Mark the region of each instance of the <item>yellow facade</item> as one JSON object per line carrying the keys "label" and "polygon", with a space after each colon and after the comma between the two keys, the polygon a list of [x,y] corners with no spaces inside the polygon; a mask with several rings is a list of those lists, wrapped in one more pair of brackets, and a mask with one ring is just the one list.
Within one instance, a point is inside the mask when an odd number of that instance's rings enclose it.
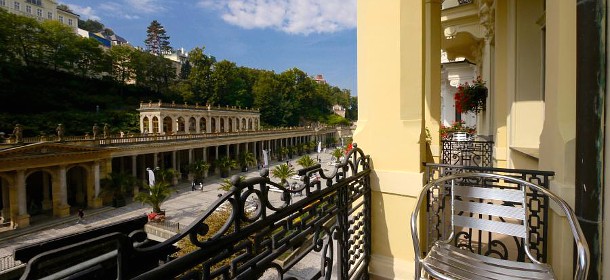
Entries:
{"label": "yellow facade", "polygon": [[71,27],[76,32],[78,28],[78,22],[79,16],[71,12],[65,11],[57,8],[58,4],[56,1],[50,0],[0,0],[0,8],[3,8],[9,12],[19,15],[34,18],[39,21],[55,20]]}
{"label": "yellow facade", "polygon": [[[494,166],[522,169],[550,170],[557,173],[551,181],[551,189],[574,207],[575,185],[576,137],[577,33],[576,0],[549,1],[537,0],[476,0],[460,5],[456,1],[412,0],[386,0],[382,1],[358,0],[358,76],[359,120],[353,140],[372,157],[373,165],[372,181],[373,195],[373,243],[370,273],[378,277],[392,279],[413,279],[414,255],[409,231],[408,218],[423,181],[422,162],[435,161],[439,152],[438,127],[440,83],[440,50],[446,51],[450,58],[463,57],[476,62],[478,71],[489,88],[486,111],[479,113],[477,127],[479,134],[492,136],[494,143]],[[550,261],[559,279],[572,279],[572,241],[564,219],[551,210],[551,221],[549,251]],[[426,146],[423,132],[427,127],[433,136],[431,145]],[[607,268],[602,275],[610,276]],[[605,244],[605,252],[610,251]]]}

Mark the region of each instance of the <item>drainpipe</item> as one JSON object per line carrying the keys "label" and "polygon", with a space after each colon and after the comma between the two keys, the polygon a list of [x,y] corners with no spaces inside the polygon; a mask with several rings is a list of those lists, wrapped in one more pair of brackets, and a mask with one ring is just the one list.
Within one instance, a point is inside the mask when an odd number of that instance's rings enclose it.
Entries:
{"label": "drainpipe", "polygon": [[602,273],[601,253],[602,247],[602,224],[604,172],[603,156],[604,152],[604,106],[606,65],[605,60],[606,56],[605,49],[606,40],[605,35],[605,28],[606,13],[605,0],[577,0],[577,62],[576,103],[576,128],[575,213],[589,245],[589,249],[591,254],[588,279],[601,279]]}

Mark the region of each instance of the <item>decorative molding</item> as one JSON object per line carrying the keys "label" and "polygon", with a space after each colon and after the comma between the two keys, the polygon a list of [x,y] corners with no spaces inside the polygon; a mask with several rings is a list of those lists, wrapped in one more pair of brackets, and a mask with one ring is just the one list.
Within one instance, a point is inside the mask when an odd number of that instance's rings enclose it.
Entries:
{"label": "decorative molding", "polygon": [[484,27],[485,31],[485,39],[490,42],[494,42],[493,41],[495,35],[495,31],[494,27],[495,23],[495,9],[494,0],[481,0],[479,4],[479,16],[480,24]]}

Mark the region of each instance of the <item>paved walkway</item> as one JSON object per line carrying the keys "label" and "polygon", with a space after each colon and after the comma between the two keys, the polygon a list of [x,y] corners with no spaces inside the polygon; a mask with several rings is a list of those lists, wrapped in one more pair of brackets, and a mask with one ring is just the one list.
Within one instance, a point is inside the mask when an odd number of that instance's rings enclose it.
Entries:
{"label": "paved walkway", "polygon": [[[46,221],[42,221],[29,227],[0,233],[0,259],[4,258],[12,260],[12,255],[16,247],[33,244],[46,240],[78,232],[88,228],[97,227],[151,212],[151,207],[137,202],[132,202],[121,208],[107,207],[85,210],[84,222],[77,223],[77,216],[50,219]],[[176,186],[176,193],[172,194],[169,200],[162,204],[162,208],[166,210],[167,220],[180,223],[181,228],[185,227],[193,221],[210,205],[225,191],[219,190],[222,179],[216,175],[206,179],[202,190],[191,191],[190,182],[183,182]],[[306,260],[304,265],[299,265],[305,271],[311,271],[311,265],[319,266],[320,258],[313,258],[311,262]],[[331,155],[327,153],[319,153],[324,169],[332,169],[328,164],[331,160]],[[247,172],[234,172],[230,175],[241,175],[247,178],[259,176],[259,170],[255,169]],[[271,203],[280,203],[280,193],[270,192]],[[295,162],[299,157],[295,157],[291,162],[295,169],[300,168]],[[281,162],[271,163],[271,168]],[[315,159],[317,153],[309,154]],[[272,178],[275,182],[277,179]]]}

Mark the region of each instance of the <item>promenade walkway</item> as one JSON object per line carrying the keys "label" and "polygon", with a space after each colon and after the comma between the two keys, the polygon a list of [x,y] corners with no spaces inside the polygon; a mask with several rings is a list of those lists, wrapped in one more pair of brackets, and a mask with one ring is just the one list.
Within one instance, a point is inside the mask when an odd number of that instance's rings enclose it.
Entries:
{"label": "promenade walkway", "polygon": [[[25,245],[35,244],[42,241],[79,232],[91,228],[106,225],[121,220],[151,212],[151,207],[134,201],[121,208],[107,207],[96,209],[85,210],[84,222],[77,223],[78,217],[74,215],[69,217],[50,219],[25,228],[0,233],[0,274],[13,261],[12,256],[15,248]],[[217,175],[207,178],[204,182],[203,189],[192,191],[190,182],[183,181],[175,187],[175,192],[162,206],[166,211],[168,221],[180,224],[181,228],[187,226],[218,198],[218,194],[224,193],[219,188],[223,180]],[[300,264],[294,268],[299,272],[299,266],[303,266],[303,275],[292,275],[298,278],[307,277],[307,266],[320,264],[319,258],[312,258],[311,262],[305,259],[304,264]],[[241,175],[247,178],[259,176],[260,171],[255,168],[245,172],[234,172],[230,175]],[[334,168],[327,164],[331,159],[331,155],[327,153],[320,153],[319,156],[322,161],[323,169]],[[270,199],[272,203],[280,201],[280,193],[270,192]],[[301,167],[294,162],[299,158],[295,157],[290,161],[296,170]],[[270,169],[282,163],[276,161],[271,163]],[[315,158],[317,154],[313,153],[309,155]],[[277,179],[272,178],[275,182]]]}

